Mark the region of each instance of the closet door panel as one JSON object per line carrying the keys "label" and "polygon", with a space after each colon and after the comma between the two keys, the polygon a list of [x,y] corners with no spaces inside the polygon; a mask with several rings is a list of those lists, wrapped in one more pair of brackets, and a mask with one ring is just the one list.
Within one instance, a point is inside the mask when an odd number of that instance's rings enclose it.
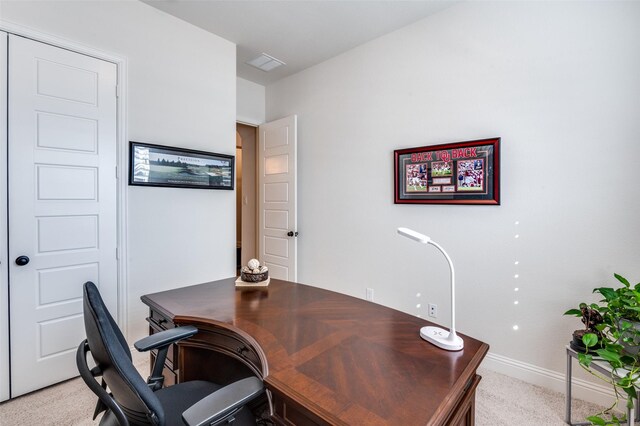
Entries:
{"label": "closet door panel", "polygon": [[15,397],[77,375],[74,352],[84,337],[82,314],[82,285],[86,280],[95,282],[112,314],[117,317],[116,147],[116,65],[111,63],[11,34],[8,47],[9,63],[9,130],[8,134],[9,252],[11,396]]}

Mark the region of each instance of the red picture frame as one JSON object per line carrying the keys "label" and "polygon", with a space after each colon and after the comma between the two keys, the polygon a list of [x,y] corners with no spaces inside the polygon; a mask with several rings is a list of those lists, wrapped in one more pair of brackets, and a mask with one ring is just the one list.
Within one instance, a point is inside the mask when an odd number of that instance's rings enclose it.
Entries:
{"label": "red picture frame", "polygon": [[500,205],[500,137],[485,139],[394,150],[394,204],[458,204],[481,205]]}

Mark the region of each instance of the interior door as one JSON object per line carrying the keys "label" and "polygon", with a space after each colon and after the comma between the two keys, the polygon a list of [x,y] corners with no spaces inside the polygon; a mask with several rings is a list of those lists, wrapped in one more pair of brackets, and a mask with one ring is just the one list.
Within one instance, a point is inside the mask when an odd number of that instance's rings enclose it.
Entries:
{"label": "interior door", "polygon": [[297,147],[297,116],[294,115],[259,126],[259,141],[257,157],[258,165],[258,246],[259,260],[268,267],[270,277],[297,282],[297,206],[296,199],[297,183],[296,179],[297,169],[296,151]]}
{"label": "interior door", "polygon": [[9,35],[9,131],[8,144],[10,333],[11,349],[11,393],[12,397],[76,376],[75,351],[85,334],[82,313],[82,284],[89,279],[98,285],[109,309],[117,318],[116,149],[116,65],[111,63],[17,36]]}

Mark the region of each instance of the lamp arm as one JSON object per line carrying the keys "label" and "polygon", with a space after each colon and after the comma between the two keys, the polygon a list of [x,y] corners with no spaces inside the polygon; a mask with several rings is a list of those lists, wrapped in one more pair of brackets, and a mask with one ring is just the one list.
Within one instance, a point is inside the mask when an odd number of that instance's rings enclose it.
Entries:
{"label": "lamp arm", "polygon": [[443,248],[438,244],[431,240],[427,243],[436,247],[445,257],[448,263],[450,268],[451,284],[451,322],[450,333],[447,340],[453,340],[457,337],[455,329],[455,272],[452,260]]}

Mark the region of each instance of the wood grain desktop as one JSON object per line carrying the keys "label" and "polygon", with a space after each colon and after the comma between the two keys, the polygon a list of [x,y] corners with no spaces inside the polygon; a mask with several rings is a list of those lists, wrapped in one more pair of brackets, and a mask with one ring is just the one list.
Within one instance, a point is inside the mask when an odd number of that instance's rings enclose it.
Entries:
{"label": "wood grain desktop", "polygon": [[487,344],[462,334],[466,346],[460,352],[448,352],[431,345],[419,337],[420,328],[431,323],[414,316],[367,301],[310,286],[273,279],[268,287],[256,289],[235,289],[235,277],[222,280],[143,296],[142,301],[150,307],[150,333],[180,325],[192,324],[199,328],[199,333],[171,350],[165,366],[166,383],[198,379],[229,381],[251,374],[260,376],[271,393],[276,423],[287,425],[474,425],[475,390],[480,378],[475,371],[489,349]]}

